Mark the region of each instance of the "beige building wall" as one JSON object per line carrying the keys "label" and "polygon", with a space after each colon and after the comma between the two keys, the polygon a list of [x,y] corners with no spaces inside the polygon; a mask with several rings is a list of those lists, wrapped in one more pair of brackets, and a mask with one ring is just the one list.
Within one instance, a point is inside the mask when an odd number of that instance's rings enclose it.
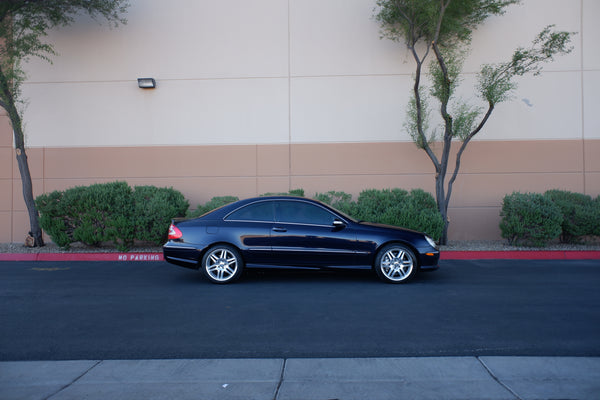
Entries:
{"label": "beige building wall", "polygon": [[[102,147],[30,149],[29,155],[35,192],[40,193],[93,183],[124,180],[133,185],[171,186],[181,191],[194,206],[218,195],[236,195],[242,198],[302,187],[308,196],[331,190],[343,190],[356,196],[365,188],[422,188],[433,193],[434,183],[430,161],[410,143],[391,143],[302,144],[284,145],[241,145],[146,147]],[[596,195],[600,194],[600,163],[595,155],[600,153],[600,140],[583,141],[571,140],[546,141],[482,141],[473,143],[464,156],[462,172],[455,185],[450,211],[450,237],[455,240],[500,238],[499,213],[503,196],[513,191],[536,192],[557,188]],[[17,167],[14,162],[6,167],[12,170],[12,179],[3,177],[2,216],[5,226],[12,226],[11,231],[5,230],[5,241],[17,241],[27,233],[28,222],[22,198]],[[11,154],[11,148],[5,147],[2,154]]]}
{"label": "beige building wall", "polygon": [[[403,45],[380,39],[377,24],[371,17],[375,0],[172,0],[131,0],[127,25],[114,30],[82,18],[72,26],[54,31],[49,36],[59,54],[52,65],[35,59],[26,66],[29,78],[22,89],[28,102],[24,117],[35,195],[78,185],[116,180],[177,188],[195,205],[218,195],[250,196],[302,187],[308,195],[338,189],[357,195],[366,188],[422,188],[433,193],[434,181],[433,167],[424,153],[416,148],[402,128],[412,80],[413,64]],[[514,191],[537,191],[560,188],[599,196],[600,192],[600,57],[596,44],[600,38],[600,27],[593,16],[600,15],[598,0],[524,0],[522,5],[511,7],[505,16],[491,19],[474,35],[472,51],[464,70],[462,96],[477,105],[480,100],[472,97],[475,72],[481,63],[505,60],[517,46],[526,46],[543,27],[553,22],[560,29],[578,32],[572,53],[547,66],[541,76],[522,78],[513,100],[499,105],[483,132],[468,146],[450,204],[450,239],[499,239],[499,212],[503,196]],[[12,135],[6,115],[0,115],[0,204],[0,240],[22,242],[28,226],[12,144]],[[138,77],[155,77],[158,88],[146,91],[136,87]]]}

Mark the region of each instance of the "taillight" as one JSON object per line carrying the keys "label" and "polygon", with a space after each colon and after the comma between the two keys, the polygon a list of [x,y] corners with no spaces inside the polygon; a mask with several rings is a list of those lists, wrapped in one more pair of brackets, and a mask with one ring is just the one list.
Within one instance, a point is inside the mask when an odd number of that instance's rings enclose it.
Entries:
{"label": "taillight", "polygon": [[180,239],[183,235],[182,233],[175,225],[171,224],[169,228],[168,234],[168,238],[169,240],[173,240]]}

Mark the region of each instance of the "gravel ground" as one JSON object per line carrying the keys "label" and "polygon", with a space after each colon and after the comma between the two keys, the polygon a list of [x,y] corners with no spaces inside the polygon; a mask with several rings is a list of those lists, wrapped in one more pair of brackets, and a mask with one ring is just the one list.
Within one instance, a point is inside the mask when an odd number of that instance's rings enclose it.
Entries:
{"label": "gravel ground", "polygon": [[[450,241],[448,245],[440,246],[441,251],[449,250],[452,251],[515,251],[550,250],[600,250],[600,239],[588,241],[586,244],[573,245],[569,244],[553,243],[543,248],[521,247],[511,246],[504,240],[491,241]],[[77,243],[73,244],[69,250],[64,250],[52,243],[48,243],[45,247],[31,248],[26,247],[21,243],[0,243],[0,253],[78,253],[101,252],[120,252],[117,248],[110,244],[96,247]],[[134,253],[141,252],[162,252],[161,246],[137,244],[129,251]]]}

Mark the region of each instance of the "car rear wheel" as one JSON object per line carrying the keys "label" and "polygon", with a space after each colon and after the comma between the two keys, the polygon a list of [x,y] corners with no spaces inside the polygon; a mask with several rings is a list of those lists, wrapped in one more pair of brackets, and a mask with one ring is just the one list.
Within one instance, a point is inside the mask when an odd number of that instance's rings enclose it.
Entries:
{"label": "car rear wheel", "polygon": [[381,249],[376,258],[374,268],[378,277],[385,282],[392,283],[402,283],[407,281],[414,277],[418,269],[417,261],[413,252],[406,246],[399,244],[391,244]]}
{"label": "car rear wheel", "polygon": [[243,261],[238,250],[230,246],[224,245],[217,245],[207,251],[202,260],[202,270],[205,276],[213,283],[223,284],[232,282],[239,278],[243,269]]}

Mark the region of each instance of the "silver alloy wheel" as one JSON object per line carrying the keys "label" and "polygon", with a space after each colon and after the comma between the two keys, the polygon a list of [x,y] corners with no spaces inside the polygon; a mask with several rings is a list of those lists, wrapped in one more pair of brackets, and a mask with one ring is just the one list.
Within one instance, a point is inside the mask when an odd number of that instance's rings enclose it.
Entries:
{"label": "silver alloy wheel", "polygon": [[380,259],[380,270],[386,278],[391,281],[398,282],[402,281],[410,277],[415,265],[414,259],[411,253],[402,247],[392,247],[385,252]]}
{"label": "silver alloy wheel", "polygon": [[224,247],[218,247],[209,252],[205,258],[205,263],[204,268],[209,277],[215,281],[224,283],[234,278],[238,270],[238,265],[239,263],[238,256],[229,249]]}

